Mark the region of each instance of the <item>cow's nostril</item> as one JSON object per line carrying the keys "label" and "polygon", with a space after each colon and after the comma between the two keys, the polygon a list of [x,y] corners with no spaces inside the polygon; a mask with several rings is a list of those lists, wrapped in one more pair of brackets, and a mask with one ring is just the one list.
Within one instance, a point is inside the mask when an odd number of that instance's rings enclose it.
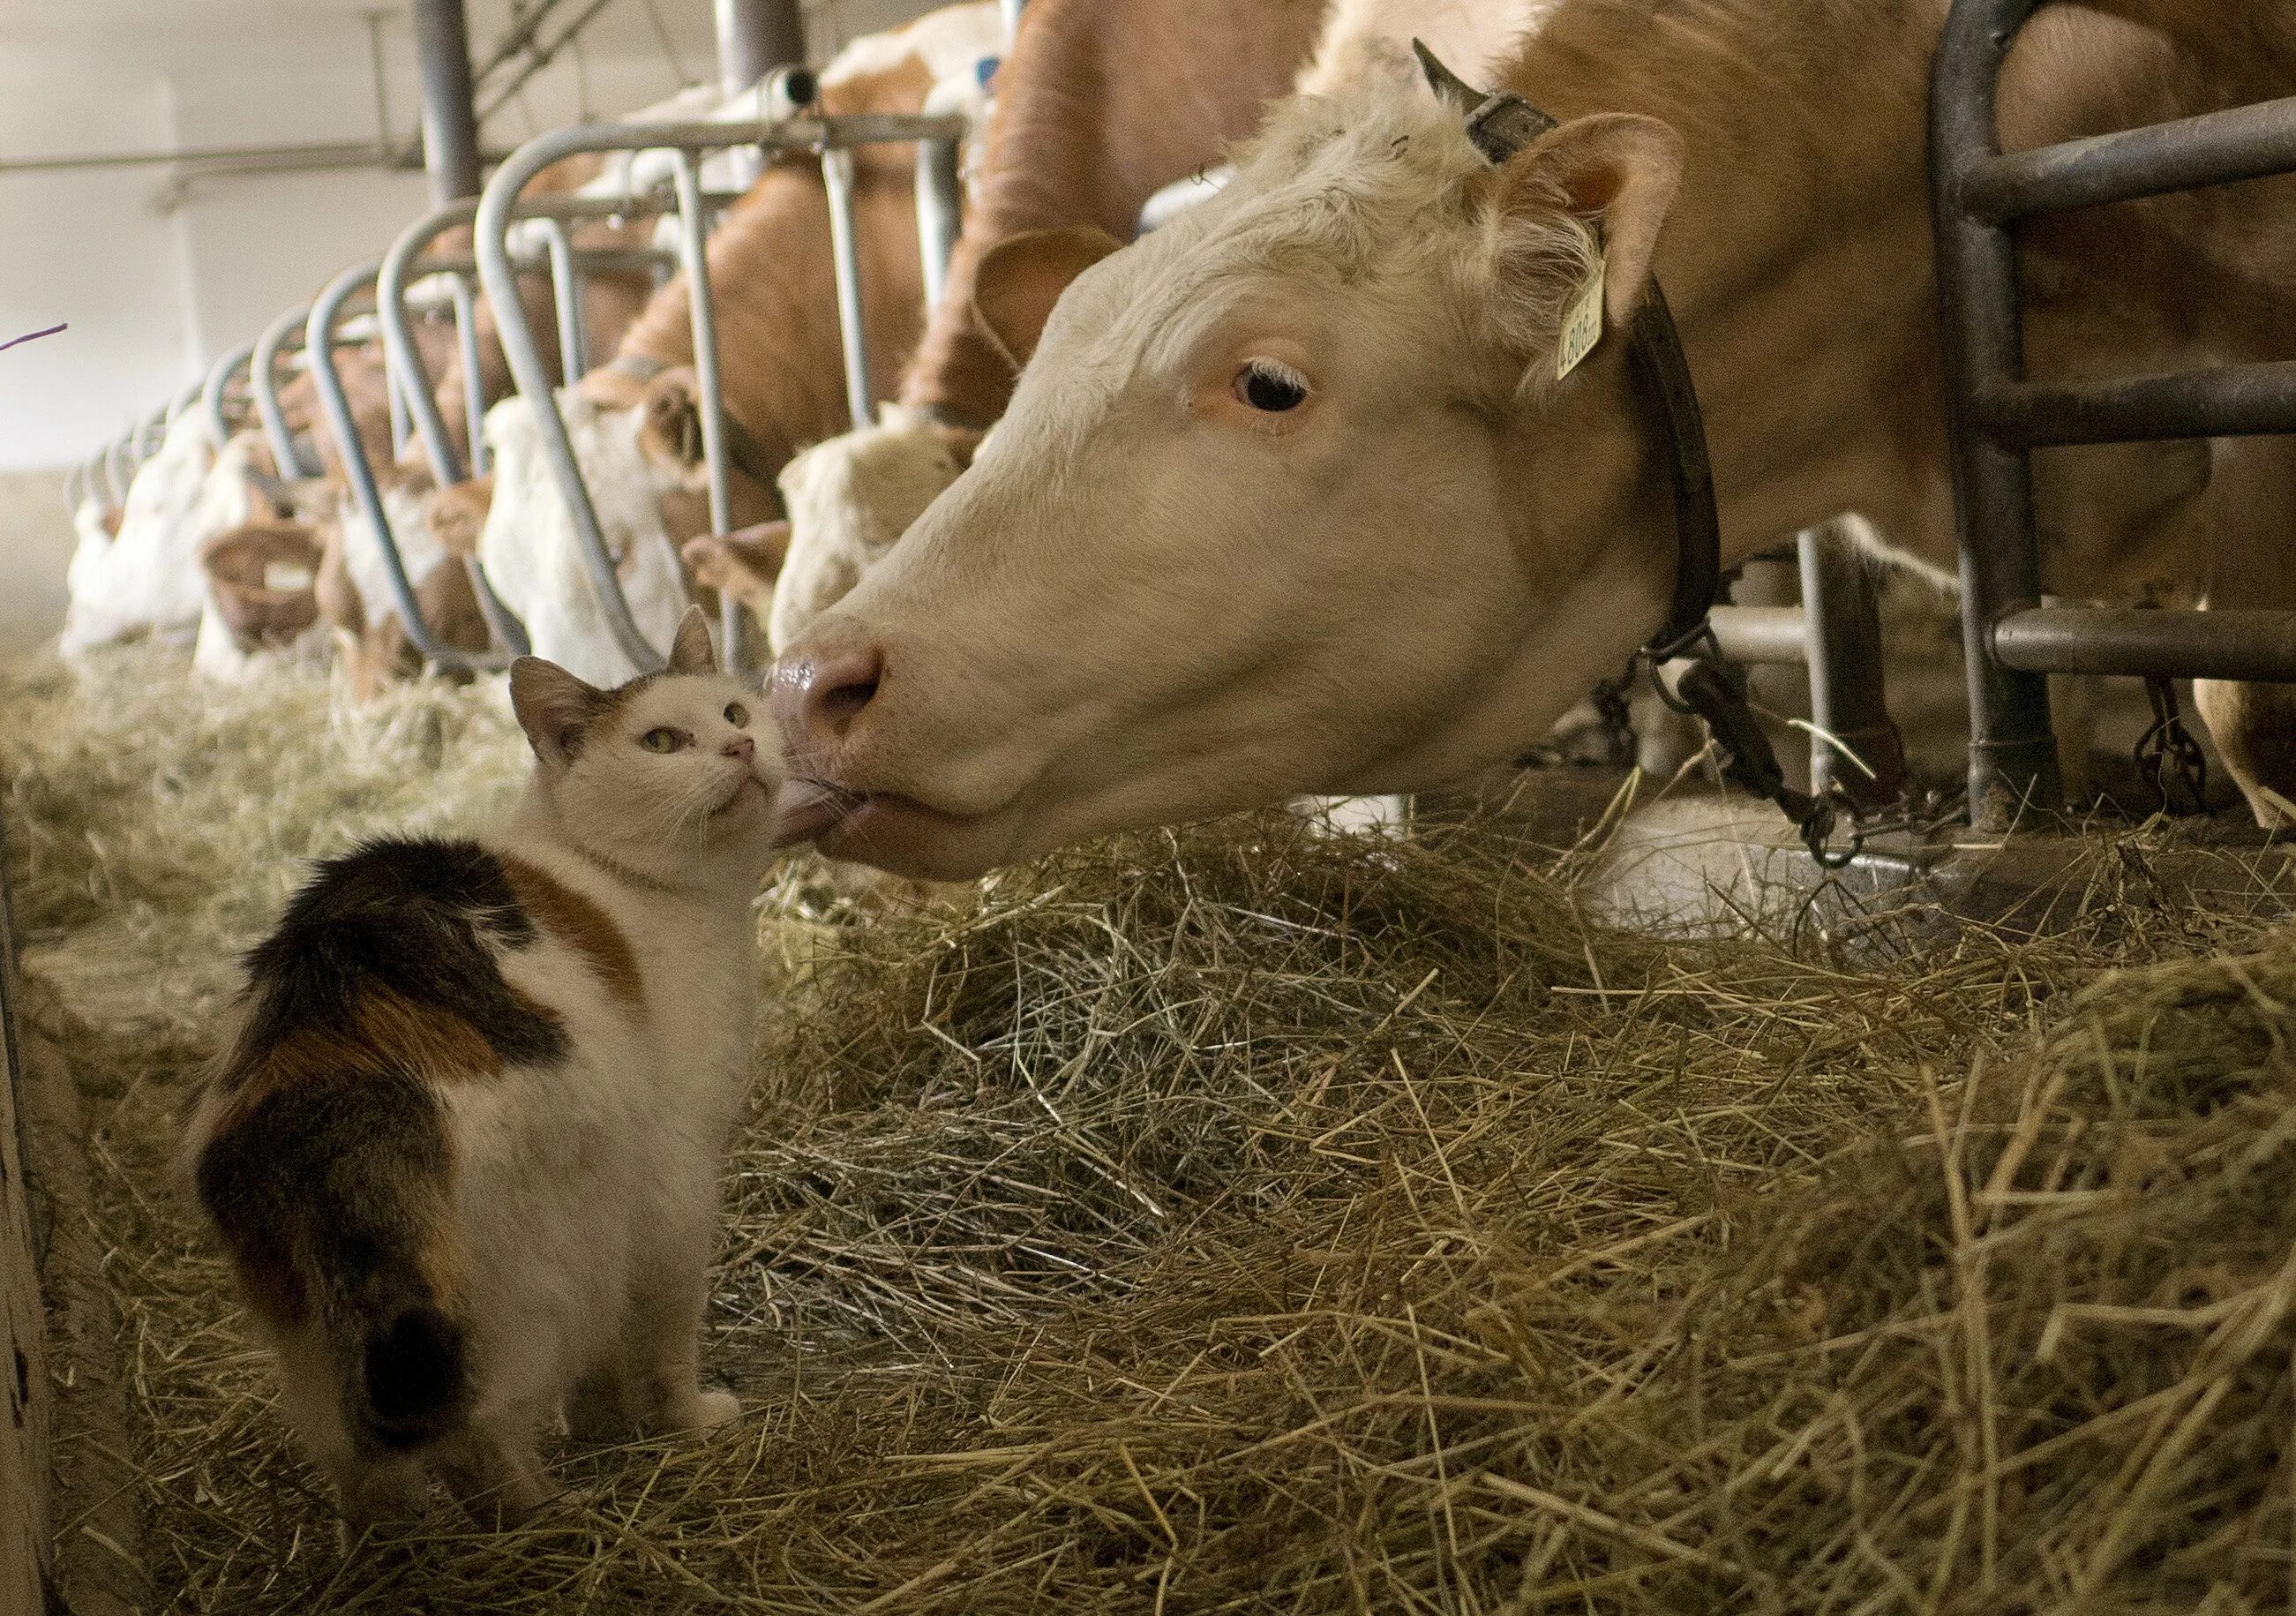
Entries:
{"label": "cow's nostril", "polygon": [[773,701],[787,729],[816,745],[840,741],[876,695],[883,676],[883,658],[875,647],[800,655],[777,665],[773,676]]}

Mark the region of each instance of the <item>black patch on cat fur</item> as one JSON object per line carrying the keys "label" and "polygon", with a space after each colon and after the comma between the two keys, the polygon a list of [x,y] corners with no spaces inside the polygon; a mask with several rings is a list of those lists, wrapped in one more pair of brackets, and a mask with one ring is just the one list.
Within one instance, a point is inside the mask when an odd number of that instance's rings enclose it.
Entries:
{"label": "black patch on cat fur", "polygon": [[446,1315],[433,1279],[440,1258],[454,1249],[450,1149],[444,1116],[428,1082],[411,1071],[372,1070],[316,1075],[265,1094],[208,1144],[196,1166],[197,1192],[266,1311],[292,1324],[316,1313],[334,1349],[347,1420],[371,1442],[391,1448],[414,1446],[438,1435],[459,1415],[469,1391],[459,1325]]}
{"label": "black patch on cat fur", "polygon": [[322,865],[291,901],[274,933],[249,954],[250,1012],[239,1045],[243,1055],[258,1055],[299,1028],[327,1029],[345,1025],[364,987],[377,983],[422,1006],[451,1013],[470,1023],[505,1063],[554,1064],[567,1057],[570,1042],[559,1019],[514,991],[503,977],[488,942],[523,950],[539,936],[494,856],[472,841],[412,838],[379,840]]}
{"label": "black patch on cat fur", "polygon": [[367,1335],[364,1350],[364,1388],[371,1430],[383,1447],[400,1449],[419,1446],[445,1433],[460,1410],[468,1386],[463,1333],[459,1325],[437,1307],[413,1306]]}

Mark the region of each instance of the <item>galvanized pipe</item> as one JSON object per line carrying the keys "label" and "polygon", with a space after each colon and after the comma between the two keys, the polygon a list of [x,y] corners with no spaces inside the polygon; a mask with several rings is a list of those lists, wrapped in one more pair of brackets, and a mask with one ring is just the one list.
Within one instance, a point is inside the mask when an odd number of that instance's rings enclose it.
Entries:
{"label": "galvanized pipe", "polygon": [[134,431],[132,441],[135,462],[138,467],[155,454],[164,440],[168,422],[173,417],[170,406],[156,406]]}
{"label": "galvanized pipe", "polygon": [[1809,655],[1809,636],[1803,610],[1797,607],[1716,606],[1710,616],[1718,648],[1726,660],[1743,665],[1804,665]]}
{"label": "galvanized pipe", "polygon": [[2006,226],[1969,216],[1963,189],[1972,167],[1998,155],[1996,111],[1997,78],[2009,42],[2040,0],[1956,0],[1947,20],[1933,67],[1930,115],[1930,173],[1960,564],[1971,729],[1970,812],[1982,829],[2005,829],[2025,808],[2058,808],[2063,800],[2045,676],[2001,664],[1991,653],[1991,625],[2012,611],[2038,606],[2041,592],[2030,469],[2024,455],[1989,439],[1971,402],[2022,376],[2020,287],[2013,242]]}
{"label": "galvanized pipe", "polygon": [[250,387],[263,428],[283,478],[296,479],[319,475],[323,468],[304,463],[278,400],[276,369],[283,350],[302,337],[310,311],[307,306],[284,312],[266,327],[255,344],[250,361]]}
{"label": "galvanized pipe", "polygon": [[171,402],[167,409],[166,424],[170,429],[183,414],[200,404],[203,390],[201,381],[194,381],[183,390]]}
{"label": "galvanized pipe", "polygon": [[[463,397],[471,472],[473,476],[486,476],[490,470],[490,458],[484,437],[485,397],[482,383],[482,355],[478,331],[475,294],[469,277],[456,274],[450,277],[453,315],[464,380]],[[497,302],[497,324],[501,317]]]}
{"label": "galvanized pipe", "polygon": [[1008,48],[1013,40],[1016,38],[1021,25],[1024,4],[1024,0],[1000,0],[1000,6]]}
{"label": "galvanized pipe", "polygon": [[442,485],[462,482],[468,476],[437,403],[436,388],[421,352],[406,301],[407,291],[418,276],[411,267],[425,249],[447,231],[469,221],[477,209],[474,201],[447,203],[420,217],[396,238],[379,264],[376,288],[377,312],[384,340],[386,362],[394,374],[405,378],[404,397],[435,480]]}
{"label": "galvanized pipe", "polygon": [[[1813,790],[1837,788],[1859,809],[1877,809],[1901,800],[1907,790],[1908,775],[1902,739],[1887,710],[1881,622],[1871,578],[1854,536],[1838,521],[1804,531],[1797,539],[1808,650],[1814,734],[1811,751]],[[1857,760],[1843,759],[1836,743]]]}
{"label": "galvanized pipe", "polygon": [[[718,535],[732,531],[730,475],[713,292],[707,259],[706,221],[702,213],[698,167],[691,152],[673,150],[673,180],[678,200],[678,231],[682,270],[686,278],[710,530]],[[728,592],[720,597],[720,655],[728,668],[738,670],[746,665],[740,603]]]}
{"label": "galvanized pipe", "polygon": [[250,340],[229,351],[212,366],[208,374],[202,390],[202,401],[218,443],[228,441],[233,431],[226,406],[229,382],[233,373],[244,372],[252,356],[254,343]]}
{"label": "galvanized pipe", "polygon": [[[545,240],[558,327],[562,378],[568,385],[578,380],[589,368],[586,336],[582,316],[583,285],[570,237],[564,223],[555,218],[537,221]],[[701,217],[696,186],[695,217]]]}
{"label": "galvanized pipe", "polygon": [[76,520],[80,508],[87,497],[87,471],[85,465],[76,464],[66,471],[63,482],[63,498],[67,513]]}
{"label": "galvanized pipe", "polygon": [[1984,388],[1976,397],[1977,415],[1991,442],[2006,448],[2296,432],[2296,361],[2232,365],[2196,371],[2056,386],[2006,381]]}
{"label": "galvanized pipe", "polygon": [[827,194],[839,321],[851,425],[857,429],[867,426],[874,415],[868,361],[865,308],[864,305],[853,206],[855,164],[851,150],[830,150],[820,154],[821,171]]}
{"label": "galvanized pipe", "polygon": [[2285,98],[1977,160],[1971,164],[1963,185],[1963,203],[1981,220],[1998,223],[2041,212],[2079,209],[2296,171],[2296,98]]}
{"label": "galvanized pipe", "polygon": [[750,88],[777,66],[805,62],[806,47],[802,19],[797,0],[715,0],[715,17],[721,86],[728,99]]}
{"label": "galvanized pipe", "polygon": [[[502,667],[507,658],[466,652],[439,643],[425,622],[373,467],[334,359],[335,329],[345,302],[357,292],[376,285],[379,263],[348,269],[327,286],[314,303],[307,321],[306,343],[316,387],[353,490],[376,537],[385,564],[386,579],[409,637],[428,663],[454,670]],[[481,578],[474,578],[483,609],[490,598]],[[494,613],[498,607],[486,613],[500,632]]]}
{"label": "galvanized pipe", "polygon": [[952,139],[919,143],[915,186],[925,308],[938,307],[946,285],[947,269],[963,221],[959,143]]}
{"label": "galvanized pipe", "polygon": [[642,669],[659,669],[665,659],[647,640],[632,618],[551,388],[549,376],[516,293],[516,272],[508,249],[507,230],[525,186],[545,167],[578,152],[671,148],[697,152],[758,143],[775,151],[841,148],[857,144],[963,137],[963,119],[865,115],[832,119],[800,118],[764,124],[690,122],[652,125],[596,125],[554,132],[529,142],[504,162],[483,192],[474,224],[475,249],[486,290],[496,310],[499,336],[512,374],[533,408],[544,450],[568,511],[600,609],[622,652]]}
{"label": "galvanized pipe", "polygon": [[2296,683],[2296,612],[2259,610],[2182,611],[2124,608],[2032,607],[2009,614],[1993,625],[1989,638],[1992,655],[2005,666],[2032,672],[2203,678],[2265,683]]}
{"label": "galvanized pipe", "polygon": [[477,195],[480,186],[481,162],[473,100],[474,91],[463,0],[414,0],[414,18],[418,65],[422,79],[423,150],[435,204]]}

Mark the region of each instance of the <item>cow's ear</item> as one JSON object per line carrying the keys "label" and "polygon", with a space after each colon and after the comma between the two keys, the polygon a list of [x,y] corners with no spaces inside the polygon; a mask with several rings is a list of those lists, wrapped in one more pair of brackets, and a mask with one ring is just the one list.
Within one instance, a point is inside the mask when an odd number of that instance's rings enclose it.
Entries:
{"label": "cow's ear", "polygon": [[687,675],[708,675],[718,670],[707,617],[699,605],[688,605],[675,636],[668,663],[670,672]]}
{"label": "cow's ear", "polygon": [[[1509,218],[1532,225],[1561,209],[1597,229],[1604,254],[1603,303],[1607,324],[1620,328],[1629,320],[1648,283],[1656,241],[1679,187],[1685,152],[1682,138],[1670,126],[1644,115],[1606,113],[1575,119],[1548,133],[1510,160],[1503,173],[1499,205]],[[1526,242],[1537,243],[1538,232],[1526,232]]]}
{"label": "cow's ear", "polygon": [[538,758],[550,767],[563,768],[578,754],[586,730],[608,704],[606,693],[554,663],[530,655],[516,659],[510,668],[510,685],[514,712]]}
{"label": "cow's ear", "polygon": [[1078,275],[1122,245],[1095,226],[1084,225],[1022,234],[998,243],[985,254],[977,270],[972,306],[977,324],[1016,371],[1027,364],[1061,295]]}

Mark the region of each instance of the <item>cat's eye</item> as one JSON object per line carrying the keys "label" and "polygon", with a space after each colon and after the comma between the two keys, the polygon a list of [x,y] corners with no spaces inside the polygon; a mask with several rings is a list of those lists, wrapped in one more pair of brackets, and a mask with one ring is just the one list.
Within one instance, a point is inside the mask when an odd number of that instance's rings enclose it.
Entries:
{"label": "cat's eye", "polygon": [[738,701],[728,703],[723,712],[727,721],[737,727],[748,727],[750,716],[745,705]]}
{"label": "cat's eye", "polygon": [[1305,377],[1289,366],[1271,358],[1261,357],[1250,359],[1237,373],[1232,387],[1237,398],[1254,410],[1267,414],[1279,414],[1292,410],[1306,400],[1309,390]]}
{"label": "cat's eye", "polygon": [[690,738],[683,731],[667,726],[660,726],[648,731],[640,737],[640,744],[649,751],[657,753],[672,753],[690,743]]}

